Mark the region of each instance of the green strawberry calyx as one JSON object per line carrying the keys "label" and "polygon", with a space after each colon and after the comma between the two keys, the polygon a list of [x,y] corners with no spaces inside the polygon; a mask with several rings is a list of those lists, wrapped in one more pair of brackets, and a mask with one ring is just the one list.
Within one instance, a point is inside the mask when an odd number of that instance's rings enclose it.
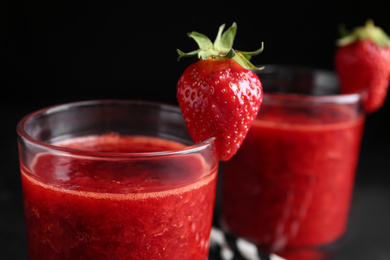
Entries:
{"label": "green strawberry calyx", "polygon": [[368,20],[364,26],[355,28],[352,32],[349,32],[343,27],[340,28],[340,33],[342,37],[337,41],[337,45],[341,47],[341,46],[345,46],[357,41],[362,41],[366,39],[371,39],[377,46],[382,47],[390,47],[390,37],[379,27],[375,26],[373,20]]}
{"label": "green strawberry calyx", "polygon": [[238,51],[232,48],[237,29],[236,23],[233,23],[231,27],[224,32],[225,24],[222,24],[219,28],[218,33],[214,42],[213,42],[206,36],[200,33],[194,31],[188,34],[189,37],[195,40],[199,47],[199,49],[186,53],[178,49],[179,59],[182,57],[191,57],[197,55],[199,59],[203,60],[210,59],[227,59],[231,58],[234,60],[244,68],[249,70],[251,69],[256,70],[260,70],[264,67],[257,67],[249,61],[251,57],[257,55],[262,52],[264,48],[264,44],[262,42],[261,48],[257,50],[252,52]]}

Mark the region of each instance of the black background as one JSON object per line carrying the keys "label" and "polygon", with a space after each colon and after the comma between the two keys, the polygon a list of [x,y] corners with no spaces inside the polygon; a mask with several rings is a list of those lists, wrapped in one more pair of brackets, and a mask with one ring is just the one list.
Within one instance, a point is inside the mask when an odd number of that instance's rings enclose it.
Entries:
{"label": "black background", "polygon": [[[16,125],[22,116],[37,109],[55,104],[80,100],[107,98],[141,99],[176,104],[176,83],[184,69],[196,59],[177,60],[176,48],[186,51],[194,50],[198,46],[185,34],[194,30],[205,34],[213,40],[220,25],[225,22],[228,27],[235,21],[239,25],[234,48],[241,50],[256,50],[263,41],[266,49],[251,61],[256,64],[283,64],[307,66],[330,70],[334,69],[333,59],[339,24],[343,23],[349,28],[363,25],[369,17],[390,34],[390,22],[387,3],[381,0],[363,1],[258,1],[222,2],[218,4],[208,1],[168,3],[162,1],[155,3],[148,1],[22,1],[2,0],[0,4],[0,67],[1,105],[2,113],[0,134],[2,138],[1,163],[3,170],[0,174],[0,192],[2,207],[0,211],[0,243],[8,249],[0,252],[0,259],[16,259],[20,256],[25,256],[25,248],[22,205],[16,143]],[[390,102],[388,99],[383,108],[367,117],[357,178],[357,190],[354,203],[361,218],[350,221],[360,227],[374,223],[370,231],[352,232],[359,242],[354,244],[361,247],[376,238],[379,249],[388,253],[384,259],[390,259],[388,238],[384,238],[384,232],[390,230],[388,221],[383,222],[384,228],[377,223],[380,215],[390,216],[389,168],[387,162],[390,158],[388,148],[390,144],[389,129]],[[368,244],[364,250],[375,250]],[[367,203],[368,209],[358,203]],[[1,258],[3,252],[8,258]],[[382,234],[385,241],[379,239]]]}

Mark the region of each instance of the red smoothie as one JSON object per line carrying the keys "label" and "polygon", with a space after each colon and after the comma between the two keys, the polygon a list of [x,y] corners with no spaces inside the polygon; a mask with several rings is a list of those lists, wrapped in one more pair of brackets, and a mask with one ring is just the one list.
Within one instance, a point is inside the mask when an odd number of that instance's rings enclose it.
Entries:
{"label": "red smoothie", "polygon": [[[189,259],[207,259],[216,185],[217,168],[211,168],[198,154],[180,155],[171,155],[162,160],[148,158],[131,160],[129,156],[119,155],[125,153],[164,151],[182,148],[184,145],[171,141],[150,137],[134,137],[109,134],[100,136],[91,136],[72,139],[56,144],[58,146],[88,151],[72,157],[66,154],[44,153],[38,154],[33,160],[30,167],[22,166],[22,179],[29,248],[29,259]],[[104,155],[100,152],[109,152],[103,161],[94,159],[87,155]]]}
{"label": "red smoothie", "polygon": [[252,241],[269,251],[279,252],[286,249],[316,246],[332,243],[344,233],[350,204],[364,121],[364,117],[356,114],[353,109],[347,106],[331,105],[321,109],[312,109],[309,115],[302,110],[263,103],[262,110],[252,126],[242,146],[234,157],[224,165],[223,175],[223,192],[222,223],[227,230]]}

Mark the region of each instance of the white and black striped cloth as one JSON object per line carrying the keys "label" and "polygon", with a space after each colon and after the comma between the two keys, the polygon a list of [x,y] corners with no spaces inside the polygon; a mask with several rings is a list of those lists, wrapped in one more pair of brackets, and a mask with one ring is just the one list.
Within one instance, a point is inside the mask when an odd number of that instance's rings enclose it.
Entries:
{"label": "white and black striped cloth", "polygon": [[283,260],[285,259],[273,254],[268,254],[259,250],[254,244],[246,240],[241,238],[237,238],[225,233],[221,230],[215,227],[213,227],[211,231],[210,240],[210,255],[209,260]]}

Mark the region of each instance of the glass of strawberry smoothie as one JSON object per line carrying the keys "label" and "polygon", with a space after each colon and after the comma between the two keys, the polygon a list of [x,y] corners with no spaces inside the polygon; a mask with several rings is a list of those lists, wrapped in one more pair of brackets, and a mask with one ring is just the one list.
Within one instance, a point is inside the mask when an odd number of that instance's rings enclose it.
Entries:
{"label": "glass of strawberry smoothie", "polygon": [[[267,251],[278,252],[281,256],[288,251],[288,259],[322,259],[320,254],[315,253],[315,248],[333,244],[342,236],[346,228],[365,117],[362,108],[360,94],[338,95],[338,80],[335,74],[331,72],[303,68],[276,66],[267,66],[258,75],[264,86],[264,97],[261,109],[242,146],[234,157],[223,165],[222,218],[222,225],[227,231],[251,240]],[[300,251],[299,257],[294,258],[293,250]]]}
{"label": "glass of strawberry smoothie", "polygon": [[168,105],[138,101],[109,100],[79,102],[50,107],[33,113],[23,118],[17,126],[21,173],[27,231],[29,259],[207,259],[215,196],[218,159],[213,138],[197,145],[192,144],[179,108]]}

